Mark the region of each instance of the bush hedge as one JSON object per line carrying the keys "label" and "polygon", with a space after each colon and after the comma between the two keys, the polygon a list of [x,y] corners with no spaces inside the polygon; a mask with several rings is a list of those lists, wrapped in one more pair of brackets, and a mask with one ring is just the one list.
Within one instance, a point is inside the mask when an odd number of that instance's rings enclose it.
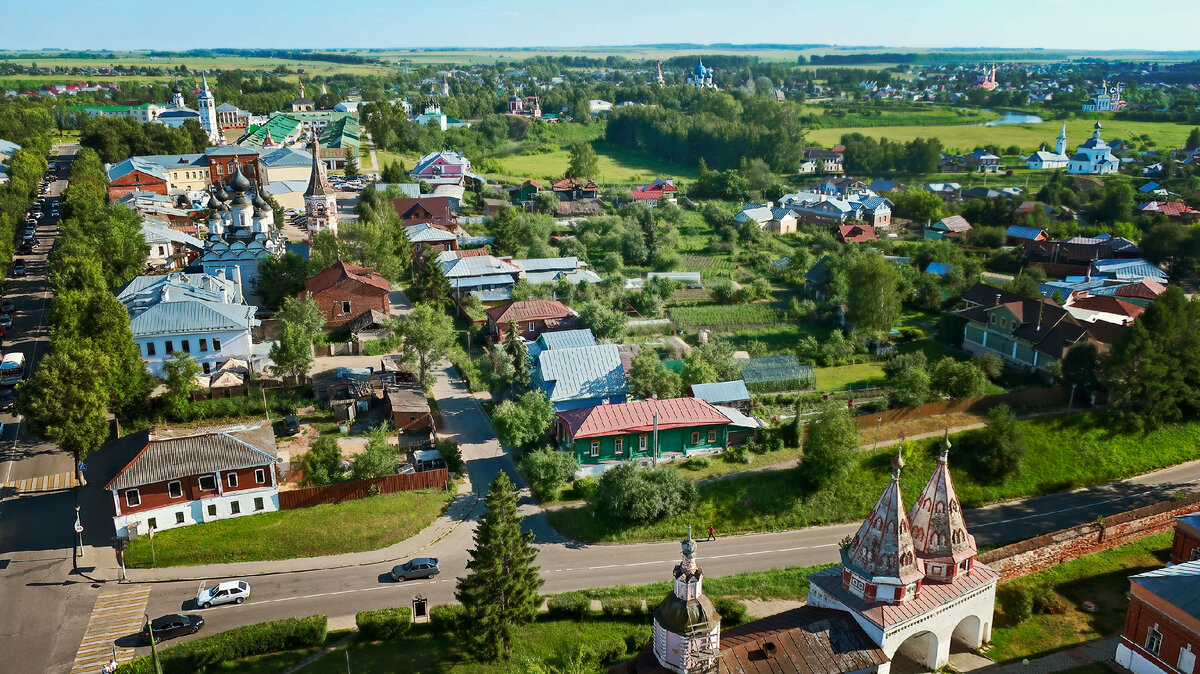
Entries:
{"label": "bush hedge", "polygon": [[407,633],[412,626],[412,610],[407,607],[393,607],[384,609],[360,612],[356,614],[356,625],[362,637],[368,640],[386,640]]}
{"label": "bush hedge", "polygon": [[[158,653],[164,674],[201,674],[226,662],[251,656],[322,645],[325,641],[327,630],[327,615],[319,615],[300,618],[289,618],[244,626],[164,649]],[[117,670],[119,674],[153,674],[154,667],[150,656],[141,656],[123,665]]]}
{"label": "bush hedge", "polygon": [[458,626],[463,620],[465,616],[465,608],[461,605],[453,604],[434,605],[430,610],[430,621],[435,631],[439,633],[451,633],[457,630]]}
{"label": "bush hedge", "polygon": [[1034,594],[1032,588],[1024,584],[1007,584],[1000,587],[997,593],[997,599],[1001,609],[1011,624],[1019,624],[1032,617],[1034,606]]}
{"label": "bush hedge", "polygon": [[721,624],[722,628],[734,627],[749,622],[750,619],[747,607],[742,602],[730,597],[719,597],[713,600],[713,605],[717,612],[721,617]]}
{"label": "bush hedge", "polygon": [[548,596],[547,601],[548,613],[551,618],[558,618],[581,619],[589,613],[591,602],[583,593],[577,591]]}
{"label": "bush hedge", "polygon": [[622,615],[641,616],[645,614],[645,610],[643,607],[643,602],[641,598],[627,597],[611,597],[601,599],[601,611],[606,616],[613,617]]}

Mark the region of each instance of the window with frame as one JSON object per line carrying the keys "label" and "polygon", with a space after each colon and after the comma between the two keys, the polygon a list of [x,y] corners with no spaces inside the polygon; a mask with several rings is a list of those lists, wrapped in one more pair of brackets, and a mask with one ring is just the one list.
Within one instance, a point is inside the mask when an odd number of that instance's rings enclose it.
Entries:
{"label": "window with frame", "polygon": [[146,356],[156,356],[156,348],[154,342],[149,342],[145,344],[146,348]]}
{"label": "window with frame", "polygon": [[708,430],[707,443],[715,443],[717,439],[717,430]]}
{"label": "window with frame", "polygon": [[535,332],[536,328],[536,323],[534,322],[529,322],[528,327],[528,332],[531,333]]}
{"label": "window with frame", "polygon": [[157,522],[156,518],[148,518],[147,523],[148,529],[153,530],[158,530]]}
{"label": "window with frame", "polygon": [[204,374],[211,374],[211,366],[209,362],[201,363],[202,370]]}
{"label": "window with frame", "polygon": [[1162,638],[1162,634],[1156,629],[1157,625],[1148,629],[1145,645],[1147,651],[1155,655],[1159,654],[1161,648]]}
{"label": "window with frame", "polygon": [[691,444],[698,444],[700,441],[700,435],[699,431],[693,431],[691,434]]}
{"label": "window with frame", "polygon": [[340,307],[340,314],[342,315],[351,314],[351,301],[339,301]]}
{"label": "window with frame", "polygon": [[169,340],[165,342],[165,353],[169,355],[175,351],[173,341]]}
{"label": "window with frame", "polygon": [[254,508],[257,512],[265,509],[264,499],[261,497],[255,497],[254,500]]}
{"label": "window with frame", "polygon": [[618,454],[623,454],[624,443],[622,438],[615,438],[614,441],[614,453],[620,455]]}
{"label": "window with frame", "polygon": [[199,351],[204,352],[208,351],[208,342],[207,338],[201,338],[197,341],[199,341]]}
{"label": "window with frame", "polygon": [[232,501],[230,504],[231,510],[231,514],[240,514],[240,502],[236,501]]}
{"label": "window with frame", "polygon": [[648,447],[648,434],[640,434],[638,439],[639,445],[638,449],[643,452],[647,451]]}
{"label": "window with frame", "polygon": [[182,349],[184,353],[191,353],[190,341],[185,339],[181,343]]}
{"label": "window with frame", "polygon": [[1181,648],[1177,662],[1176,669],[1187,674],[1191,674],[1194,670],[1196,658],[1195,654],[1190,643],[1185,648]]}
{"label": "window with frame", "polygon": [[198,482],[199,489],[202,491],[215,491],[217,488],[217,483],[215,475],[205,475],[199,477]]}
{"label": "window with frame", "polygon": [[131,489],[126,491],[125,496],[126,503],[128,507],[136,507],[140,505],[140,491],[137,489]]}
{"label": "window with frame", "polygon": [[213,337],[212,341],[213,345],[213,351],[221,351],[221,343],[220,338]]}
{"label": "window with frame", "polygon": [[265,469],[260,468],[255,470],[254,475],[256,484],[266,484],[266,476]]}
{"label": "window with frame", "polygon": [[181,498],[183,494],[181,481],[176,480],[168,483],[168,494],[170,498]]}
{"label": "window with frame", "polygon": [[208,516],[213,517],[217,517],[217,507],[214,503],[207,506],[207,512]]}
{"label": "window with frame", "polygon": [[590,456],[594,458],[599,456],[600,450],[600,444],[597,440],[590,443]]}
{"label": "window with frame", "polygon": [[227,474],[227,483],[228,487],[233,488],[238,487],[238,477],[236,473],[231,472]]}
{"label": "window with frame", "polygon": [[175,524],[184,524],[185,520],[185,516],[184,512],[180,511],[175,513]]}

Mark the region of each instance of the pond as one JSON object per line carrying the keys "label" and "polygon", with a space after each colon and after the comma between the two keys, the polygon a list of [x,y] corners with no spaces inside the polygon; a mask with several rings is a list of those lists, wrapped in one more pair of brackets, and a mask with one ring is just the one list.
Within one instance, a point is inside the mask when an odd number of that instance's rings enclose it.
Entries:
{"label": "pond", "polygon": [[998,112],[1001,116],[997,119],[989,121],[979,125],[986,126],[991,126],[1011,124],[1034,124],[1041,123],[1045,120],[1037,115],[1030,114],[1019,112],[1002,110]]}

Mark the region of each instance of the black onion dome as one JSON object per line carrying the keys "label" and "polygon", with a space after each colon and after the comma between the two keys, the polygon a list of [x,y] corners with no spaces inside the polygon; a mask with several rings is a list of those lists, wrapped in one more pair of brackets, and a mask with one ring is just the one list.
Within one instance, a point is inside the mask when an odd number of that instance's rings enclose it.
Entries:
{"label": "black onion dome", "polygon": [[238,164],[234,175],[230,182],[230,188],[236,192],[240,192],[243,193],[250,189],[251,183],[241,171],[241,166]]}

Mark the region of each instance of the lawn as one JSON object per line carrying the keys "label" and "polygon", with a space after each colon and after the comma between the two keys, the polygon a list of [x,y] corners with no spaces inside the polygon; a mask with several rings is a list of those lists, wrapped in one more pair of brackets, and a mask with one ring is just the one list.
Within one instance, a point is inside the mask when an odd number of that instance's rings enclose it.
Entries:
{"label": "lawn", "polygon": [[873,361],[840,366],[814,368],[816,379],[816,388],[820,391],[831,391],[840,390],[847,387],[854,388],[862,388],[869,384],[878,384],[878,381],[872,382],[866,381],[883,377],[883,361]]}
{"label": "lawn", "polygon": [[751,464],[733,463],[725,460],[722,455],[716,455],[709,457],[709,467],[689,467],[689,460],[670,462],[664,465],[677,469],[683,475],[694,480],[698,480],[722,476],[770,465],[797,461],[802,455],[802,451],[798,448],[786,448],[781,450],[762,454],[750,453],[753,458]]}
{"label": "lawn", "polygon": [[779,309],[772,304],[748,304],[726,305],[716,304],[670,308],[668,311],[672,320],[693,328],[702,327],[719,329],[728,326],[767,326],[774,325],[786,320]]}
{"label": "lawn", "polygon": [[[434,521],[453,499],[453,493],[437,490],[423,490],[376,496],[358,500],[262,514],[193,525],[164,531],[154,536],[153,551],[158,567],[286,559],[330,555],[381,549],[412,536]],[[131,542],[125,554],[127,566],[137,568],[151,567],[152,552],[150,538],[144,537]]]}
{"label": "lawn", "polygon": [[[614,147],[601,140],[593,142],[599,161],[597,174],[589,177],[598,183],[608,185],[645,183],[659,176],[670,177],[695,178],[696,168],[660,160],[648,152]],[[503,173],[488,174],[488,177],[517,181],[531,178],[548,180],[563,177],[569,162],[569,148],[563,147],[556,151],[544,154],[512,155],[497,158],[504,168]]]}
{"label": "lawn", "polygon": [[[629,542],[673,539],[690,524],[698,530],[711,524],[724,533],[744,533],[782,530],[857,520],[867,515],[889,478],[889,466],[894,449],[865,452],[845,483],[814,493],[800,487],[793,470],[750,473],[700,486],[700,502],[693,510],[650,524],[622,528],[605,518],[593,517],[591,505],[561,509],[547,514],[551,523],[563,534],[587,541]],[[1107,429],[1108,421],[1104,414],[1090,412],[1070,416],[1039,417],[1018,422],[1025,436],[1026,453],[1021,471],[998,482],[985,475],[974,475],[951,457],[951,466],[961,502],[967,507],[1066,490],[1121,479],[1200,458],[1200,423],[1162,426],[1146,434],[1121,432]],[[906,454],[907,467],[901,481],[906,500],[913,502],[934,469],[937,441],[932,439],[916,443]],[[951,441],[961,447],[957,434]]]}
{"label": "lawn", "polygon": [[[1045,653],[1118,633],[1124,627],[1127,601],[1124,596],[1129,588],[1128,576],[1165,566],[1174,534],[1168,530],[1136,542],[1076,559],[1010,583],[1032,587],[1049,586],[1065,608],[1065,612],[1058,614],[1035,613],[1033,617],[1015,626],[998,607],[992,635],[992,648],[987,655],[998,662],[1035,657]],[[1081,609],[1084,601],[1092,601],[1099,608],[1094,614]]]}
{"label": "lawn", "polygon": [[[857,132],[872,137],[906,141],[918,138],[938,137],[946,148],[968,152],[978,146],[993,143],[1003,148],[1016,144],[1025,153],[1031,153],[1043,143],[1052,145],[1061,131],[1062,121],[1051,120],[1036,124],[1013,124],[989,126],[955,125],[925,126],[871,126],[816,129],[806,132],[806,140],[815,144],[828,147],[840,142],[841,135]],[[1145,134],[1157,143],[1159,148],[1174,148],[1182,146],[1191,128],[1185,124],[1109,120],[1101,120],[1104,140],[1127,139]],[[1096,119],[1073,119],[1067,121],[1068,148],[1072,148],[1090,138]]]}

